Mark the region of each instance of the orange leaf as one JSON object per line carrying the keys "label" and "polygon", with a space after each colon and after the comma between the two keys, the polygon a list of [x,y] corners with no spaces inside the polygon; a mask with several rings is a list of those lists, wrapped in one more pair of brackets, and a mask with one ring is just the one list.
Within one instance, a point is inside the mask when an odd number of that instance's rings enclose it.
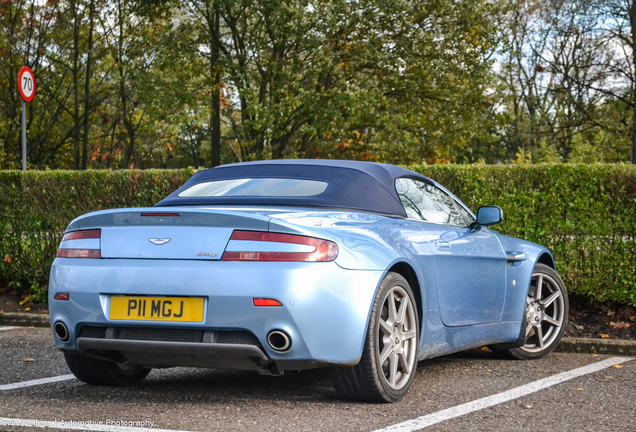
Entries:
{"label": "orange leaf", "polygon": [[604,339],[609,338],[609,334],[600,334],[601,338],[602,338]]}
{"label": "orange leaf", "polygon": [[630,328],[631,325],[629,323],[623,322],[610,322],[610,326],[611,326],[615,329],[619,329]]}

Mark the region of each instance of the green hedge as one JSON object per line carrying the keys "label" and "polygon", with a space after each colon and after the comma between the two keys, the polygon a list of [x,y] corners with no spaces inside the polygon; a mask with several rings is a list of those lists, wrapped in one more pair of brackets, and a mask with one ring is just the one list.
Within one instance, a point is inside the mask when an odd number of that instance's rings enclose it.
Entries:
{"label": "green hedge", "polygon": [[47,284],[51,265],[65,229],[71,220],[87,212],[111,208],[151,206],[183,184],[194,173],[193,169],[178,170],[66,171],[0,171],[0,285],[23,291],[30,289],[39,295],[39,300],[45,300],[43,287]]}
{"label": "green hedge", "polygon": [[541,164],[516,166],[489,165],[483,166],[416,166],[408,167],[437,181],[453,192],[475,212],[479,206],[492,204],[502,206],[505,221],[493,228],[504,234],[536,242],[550,249],[555,257],[557,268],[570,292],[607,304],[615,303],[636,305],[636,165],[605,165]]}
{"label": "green hedge", "polygon": [[[481,205],[496,204],[504,209],[505,221],[495,228],[502,233],[526,239],[546,246],[554,253],[559,271],[570,291],[606,304],[617,303],[636,306],[636,167],[629,165],[559,165],[492,166],[413,166],[409,168],[435,179],[457,195],[475,210]],[[20,290],[30,289],[36,292],[46,285],[49,271],[64,229],[73,218],[90,211],[109,208],[151,206],[182,184],[195,170],[110,171],[30,171],[26,172],[0,171],[0,260],[0,283],[5,286],[10,284]]]}

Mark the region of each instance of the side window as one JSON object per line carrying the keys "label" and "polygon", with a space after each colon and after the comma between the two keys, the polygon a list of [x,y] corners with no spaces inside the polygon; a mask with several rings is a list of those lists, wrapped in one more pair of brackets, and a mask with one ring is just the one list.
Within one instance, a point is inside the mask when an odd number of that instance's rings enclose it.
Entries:
{"label": "side window", "polygon": [[466,226],[470,226],[472,223],[476,221],[474,217],[465,209],[459,203],[455,202],[457,208],[460,214],[463,218],[465,220]]}
{"label": "side window", "polygon": [[434,186],[420,180],[409,178],[398,178],[396,181],[396,190],[409,218],[430,222],[447,224],[459,226],[467,226],[466,222],[458,210],[458,206],[454,203],[453,199],[441,190]]}

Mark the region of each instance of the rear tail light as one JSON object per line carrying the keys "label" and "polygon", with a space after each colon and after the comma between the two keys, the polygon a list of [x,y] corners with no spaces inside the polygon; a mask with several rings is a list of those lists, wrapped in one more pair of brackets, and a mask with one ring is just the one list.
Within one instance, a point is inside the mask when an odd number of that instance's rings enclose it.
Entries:
{"label": "rear tail light", "polygon": [[70,258],[101,258],[101,254],[99,249],[74,249],[60,248],[57,253],[57,257]]}
{"label": "rear tail light", "polygon": [[101,229],[95,229],[93,230],[74,231],[65,234],[62,241],[74,240],[83,239],[101,239]]}
{"label": "rear tail light", "polygon": [[[62,241],[62,244],[58,250],[57,257],[68,258],[101,258],[100,246],[99,242],[101,238],[101,229],[94,229],[92,230],[83,230],[70,232],[65,234]],[[77,242],[77,240],[88,240],[90,244],[83,242]],[[73,243],[77,243],[77,247],[75,247]]]}
{"label": "rear tail light", "polygon": [[[324,262],[333,261],[338,255],[338,245],[331,241],[310,237],[277,233],[235,230],[230,239],[229,250],[225,251],[221,259],[225,261],[287,261]],[[299,252],[297,245],[309,246],[307,251]],[[279,244],[289,244],[288,251]]]}

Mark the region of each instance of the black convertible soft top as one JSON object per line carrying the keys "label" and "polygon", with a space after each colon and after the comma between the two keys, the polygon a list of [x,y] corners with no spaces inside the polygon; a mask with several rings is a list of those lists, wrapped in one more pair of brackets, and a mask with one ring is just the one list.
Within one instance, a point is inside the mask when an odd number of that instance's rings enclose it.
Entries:
{"label": "black convertible soft top", "polygon": [[[180,188],[158,203],[156,207],[198,205],[263,205],[332,208],[366,211],[400,217],[407,216],[395,189],[395,179],[401,177],[414,177],[433,183],[429,179],[415,172],[393,165],[356,161],[300,159],[249,162],[224,165],[196,173]],[[324,192],[317,195],[304,197],[222,196],[196,197],[179,197],[180,193],[199,183],[221,180],[242,179],[247,178],[285,178],[322,181],[328,184]]]}

